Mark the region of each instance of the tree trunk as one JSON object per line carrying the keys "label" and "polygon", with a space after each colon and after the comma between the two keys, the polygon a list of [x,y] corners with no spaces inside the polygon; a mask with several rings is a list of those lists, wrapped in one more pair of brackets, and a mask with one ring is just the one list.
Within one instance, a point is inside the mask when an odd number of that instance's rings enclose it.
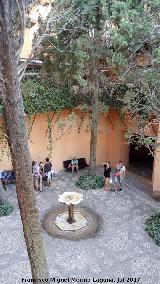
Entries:
{"label": "tree trunk", "polygon": [[97,138],[98,120],[98,92],[94,91],[96,92],[92,95],[92,105],[91,120],[90,125],[91,123],[91,131],[90,148],[90,160],[89,175],[96,175],[96,154],[97,142]]}
{"label": "tree trunk", "polygon": [[92,41],[93,39],[92,45],[93,43],[93,49],[91,54],[92,62],[90,65],[91,70],[90,68],[91,87],[92,91],[91,90],[92,96],[92,103],[91,124],[91,131],[90,150],[90,162],[89,175],[96,175],[96,156],[97,140],[98,120],[98,116],[99,112],[98,108],[99,96],[100,78],[98,70],[99,62],[99,56],[98,54],[100,49],[101,37],[100,21],[101,17],[101,1],[97,0],[97,5],[95,9],[95,15],[96,23],[93,32],[93,36]]}
{"label": "tree trunk", "polygon": [[34,195],[30,156],[29,154],[27,138],[25,126],[25,120],[22,96],[20,93],[20,87],[18,77],[16,55],[15,33],[11,15],[11,1],[7,0],[1,0],[0,3],[0,86],[1,96],[4,107],[4,114],[11,155],[13,166],[16,173],[16,188],[24,234],[25,239],[32,272],[32,277],[35,279],[47,278],[48,276],[46,261],[43,248],[42,235],[42,231]]}

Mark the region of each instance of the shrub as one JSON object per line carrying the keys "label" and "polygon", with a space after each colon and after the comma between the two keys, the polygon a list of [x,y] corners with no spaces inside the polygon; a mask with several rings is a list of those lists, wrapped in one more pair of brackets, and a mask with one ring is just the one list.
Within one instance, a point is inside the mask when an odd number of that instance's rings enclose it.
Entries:
{"label": "shrub", "polygon": [[154,240],[156,244],[160,246],[160,213],[156,213],[146,220],[145,225],[145,229],[148,233]]}
{"label": "shrub", "polygon": [[82,177],[81,175],[76,183],[76,186],[86,190],[91,189],[101,188],[103,187],[105,182],[104,183],[104,178],[101,176],[93,176],[83,175]]}
{"label": "shrub", "polygon": [[14,208],[12,205],[6,202],[0,205],[0,218],[2,216],[6,216],[10,215],[11,212],[13,212]]}

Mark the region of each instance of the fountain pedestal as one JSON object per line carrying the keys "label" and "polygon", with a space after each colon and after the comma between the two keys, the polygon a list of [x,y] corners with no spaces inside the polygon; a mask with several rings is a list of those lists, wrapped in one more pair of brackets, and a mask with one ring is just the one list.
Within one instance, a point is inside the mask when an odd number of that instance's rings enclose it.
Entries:
{"label": "fountain pedestal", "polygon": [[68,223],[71,224],[77,221],[74,219],[74,204],[70,204],[69,206],[68,204],[68,212],[69,218],[67,220]]}

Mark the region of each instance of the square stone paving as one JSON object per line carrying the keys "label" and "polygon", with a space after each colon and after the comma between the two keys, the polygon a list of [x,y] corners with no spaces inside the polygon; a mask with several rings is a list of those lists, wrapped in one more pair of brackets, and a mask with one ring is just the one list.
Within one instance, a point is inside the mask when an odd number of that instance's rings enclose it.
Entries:
{"label": "square stone paving", "polygon": [[[124,185],[124,189],[123,193],[106,192],[102,189],[85,191],[80,189],[75,186],[75,182],[78,178],[78,174],[73,174],[64,172],[60,172],[54,177],[51,188],[45,188],[45,192],[35,192],[36,198],[41,220],[43,220],[45,215],[50,209],[59,205],[57,197],[65,191],[76,191],[83,194],[84,199],[81,205],[86,206],[90,208],[100,215],[101,219],[99,230],[95,236],[88,239],[77,241],[72,241],[61,239],[54,239],[43,230],[43,235],[44,245],[50,276],[55,278],[51,283],[57,283],[58,279],[70,278],[68,283],[79,283],[73,281],[71,282],[71,278],[77,278],[84,282],[85,278],[91,283],[99,283],[106,279],[106,283],[117,283],[118,278],[122,278],[122,283],[160,284],[160,247],[157,246],[144,230],[144,225],[145,219],[156,211],[160,210],[160,204],[152,199],[150,195],[151,191],[151,182],[134,174],[128,173]],[[16,195],[14,186],[9,186],[7,192],[1,191],[1,195],[7,200],[14,205],[14,211],[9,217],[0,217],[0,284],[12,284],[27,283],[27,280],[22,282],[22,278],[28,279],[33,277],[31,277],[30,267],[23,235],[22,227]],[[127,277],[132,278],[137,278],[137,282],[127,282]],[[98,168],[99,173],[103,176],[103,168]],[[116,282],[109,282],[109,278]],[[84,174],[83,170],[80,174]]]}

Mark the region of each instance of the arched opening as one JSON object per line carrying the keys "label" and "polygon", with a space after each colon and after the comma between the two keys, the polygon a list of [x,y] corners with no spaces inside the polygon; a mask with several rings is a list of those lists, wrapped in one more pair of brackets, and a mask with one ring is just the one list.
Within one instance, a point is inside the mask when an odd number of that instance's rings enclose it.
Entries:
{"label": "arched opening", "polygon": [[149,149],[145,146],[143,145],[139,147],[137,147],[137,142],[136,144],[137,138],[135,137],[133,137],[132,141],[135,141],[130,144],[129,155],[129,169],[133,172],[139,175],[150,179],[152,178],[153,164],[154,158],[152,154],[151,155],[152,150],[151,148]]}

